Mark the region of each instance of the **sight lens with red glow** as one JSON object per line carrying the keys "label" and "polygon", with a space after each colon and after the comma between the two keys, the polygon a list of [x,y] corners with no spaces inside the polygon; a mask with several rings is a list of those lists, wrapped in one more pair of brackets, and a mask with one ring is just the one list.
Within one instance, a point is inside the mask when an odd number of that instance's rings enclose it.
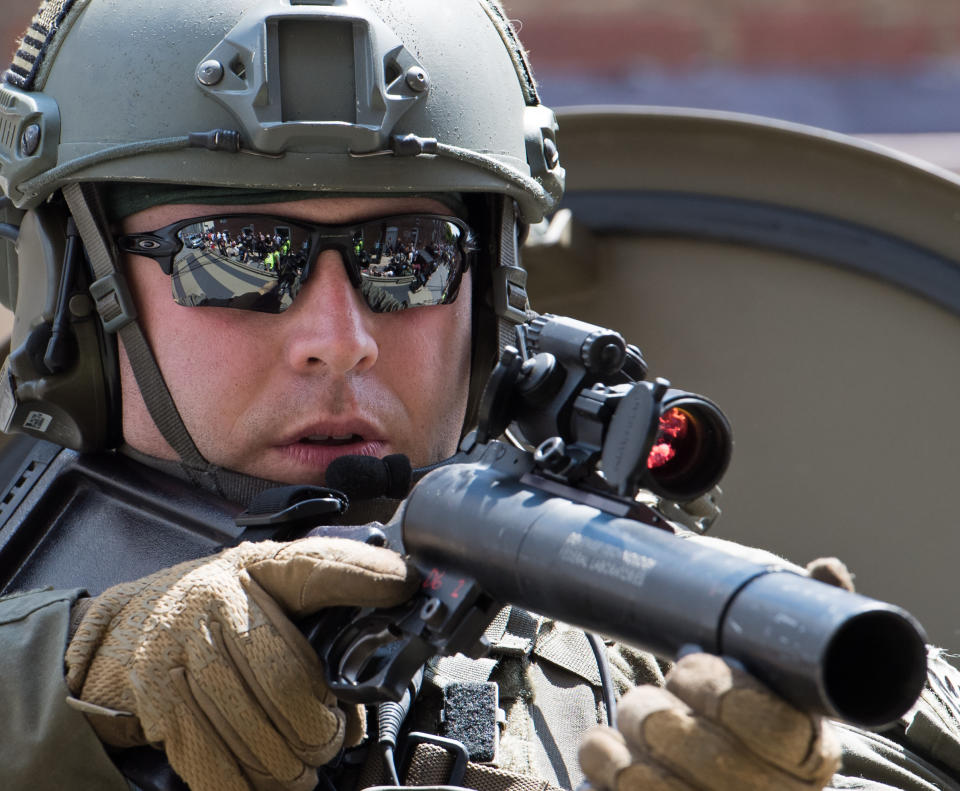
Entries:
{"label": "sight lens with red glow", "polygon": [[691,429],[690,422],[691,418],[688,412],[678,407],[674,407],[660,415],[658,431],[647,460],[647,467],[651,470],[659,469],[676,458],[678,453],[684,444]]}

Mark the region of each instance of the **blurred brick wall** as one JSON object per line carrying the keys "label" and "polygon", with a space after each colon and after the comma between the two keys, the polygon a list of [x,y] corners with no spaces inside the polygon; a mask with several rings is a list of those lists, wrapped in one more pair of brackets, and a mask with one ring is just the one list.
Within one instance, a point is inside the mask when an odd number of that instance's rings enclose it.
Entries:
{"label": "blurred brick wall", "polygon": [[[555,106],[603,103],[678,105],[738,111],[776,117],[853,133],[956,132],[960,125],[960,0],[589,0],[503,0],[509,16],[518,22],[546,103]],[[39,0],[0,0],[0,70],[8,61]]]}
{"label": "blurred brick wall", "polygon": [[5,69],[12,57],[19,37],[24,33],[35,11],[39,4],[39,0],[0,0],[0,53],[0,70]]}
{"label": "blurred brick wall", "polygon": [[955,0],[593,0],[587,4],[565,0],[504,0],[509,16],[521,23],[521,37],[530,52],[534,67],[554,69],[563,64],[576,71],[615,72],[630,64],[655,63],[666,68],[689,68],[711,63],[736,67],[830,69],[901,67],[920,61],[960,52],[960,3]]}
{"label": "blurred brick wall", "polygon": [[[763,68],[780,67],[824,69],[862,67],[904,66],[927,58],[960,53],[960,3],[956,0],[592,0],[588,3],[569,0],[503,0],[510,17],[521,22],[521,37],[531,53],[535,67],[553,69],[564,65],[572,70],[614,73],[629,64],[655,63],[668,68],[688,68],[710,63]],[[0,0],[0,58],[8,62],[16,40],[28,23],[39,0]]]}

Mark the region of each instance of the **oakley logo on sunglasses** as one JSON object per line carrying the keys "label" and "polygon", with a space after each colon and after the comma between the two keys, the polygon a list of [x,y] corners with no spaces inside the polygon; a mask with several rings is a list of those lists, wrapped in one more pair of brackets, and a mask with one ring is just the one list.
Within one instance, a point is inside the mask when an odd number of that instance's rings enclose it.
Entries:
{"label": "oakley logo on sunglasses", "polygon": [[155,231],[117,236],[115,241],[121,251],[155,259],[171,278],[173,299],[181,306],[225,307],[280,314],[293,303],[322,251],[332,249],[341,253],[349,278],[373,312],[388,312],[453,302],[475,248],[473,232],[458,218],[421,214],[386,217],[348,225],[321,225],[275,215],[253,214],[225,214],[184,219]]}

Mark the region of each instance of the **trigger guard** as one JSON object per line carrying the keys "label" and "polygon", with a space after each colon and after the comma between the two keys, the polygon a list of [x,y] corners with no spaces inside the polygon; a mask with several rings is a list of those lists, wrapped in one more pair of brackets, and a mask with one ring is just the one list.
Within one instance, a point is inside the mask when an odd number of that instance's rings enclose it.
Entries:
{"label": "trigger guard", "polygon": [[375,657],[377,652],[388,645],[397,643],[401,638],[388,625],[376,632],[369,632],[352,641],[344,650],[340,656],[337,665],[337,678],[350,685],[357,685],[361,676],[368,665]]}
{"label": "trigger guard", "polygon": [[348,610],[346,619],[341,613],[338,627],[321,635],[322,625],[316,629],[316,639],[311,642],[324,664],[329,689],[339,700],[349,703],[371,704],[389,700],[400,701],[413,675],[436,652],[436,648],[420,637],[405,630],[400,625],[409,617],[419,611],[420,604],[413,608],[408,605],[394,610]]}

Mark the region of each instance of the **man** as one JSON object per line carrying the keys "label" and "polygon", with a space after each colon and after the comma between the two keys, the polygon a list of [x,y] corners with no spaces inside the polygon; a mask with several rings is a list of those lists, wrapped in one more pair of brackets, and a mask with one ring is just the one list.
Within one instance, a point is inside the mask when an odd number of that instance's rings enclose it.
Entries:
{"label": "man", "polygon": [[[664,679],[654,659],[621,645],[593,651],[582,633],[511,607],[487,630],[495,646],[487,660],[444,658],[431,663],[411,720],[419,731],[464,732],[456,717],[486,694],[496,736],[458,747],[434,738],[405,769],[370,747],[377,727],[362,709],[337,701],[324,682],[323,669],[292,621],[334,605],[387,606],[406,601],[418,582],[399,554],[357,541],[224,529],[215,538],[167,528],[204,508],[212,529],[276,493],[276,484],[323,485],[328,465],[340,456],[405,454],[419,468],[448,457],[475,416],[477,399],[501,340],[530,315],[516,256],[518,229],[554,208],[563,182],[551,112],[539,104],[526,60],[499,6],[482,0],[436,3],[419,0],[226,0],[212,7],[183,0],[121,4],[100,0],[50,0],[42,5],[0,90],[7,135],[0,151],[0,186],[19,210],[17,329],[3,379],[6,428],[82,452],[63,463],[46,442],[20,449],[8,494],[22,520],[6,527],[7,598],[0,601],[3,788],[122,788],[147,782],[142,767],[156,747],[194,791],[217,789],[310,789],[321,781],[346,789],[399,781],[501,789],[577,787],[584,775],[597,789],[950,788],[960,769],[950,705],[931,699],[900,736],[913,749],[800,713],[718,658],[693,654]],[[290,228],[291,249],[308,254],[291,286],[182,243],[212,227],[239,239],[279,226]],[[426,250],[433,238],[456,239],[440,284],[411,308],[401,285],[361,273],[361,261],[391,249]],[[51,527],[80,538],[69,566],[45,561]],[[81,471],[88,482],[86,511],[56,508],[57,497]],[[348,520],[388,519],[396,503],[377,497],[350,505]],[[157,502],[144,525],[123,522],[129,500],[140,491]],[[602,689],[605,672],[622,695],[617,731],[610,727]],[[465,750],[471,761],[451,781],[449,749]],[[146,534],[140,552],[123,551],[128,539]],[[22,490],[38,465],[46,471],[26,494]],[[36,578],[54,589],[25,591]]]}

